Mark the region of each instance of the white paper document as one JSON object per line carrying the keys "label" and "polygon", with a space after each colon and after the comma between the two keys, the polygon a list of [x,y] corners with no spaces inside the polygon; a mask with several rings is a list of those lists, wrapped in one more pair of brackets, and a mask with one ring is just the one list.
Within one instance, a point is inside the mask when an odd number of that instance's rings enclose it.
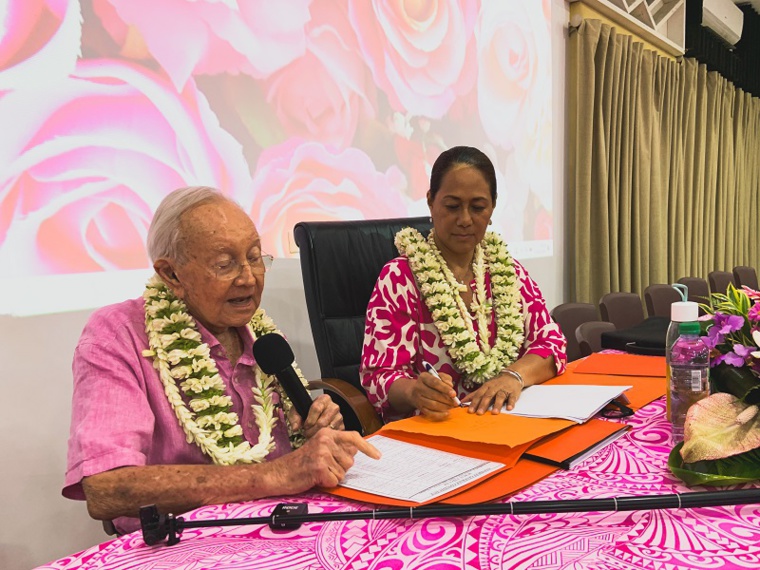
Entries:
{"label": "white paper document", "polygon": [[533,385],[523,390],[513,410],[509,411],[502,409],[502,413],[538,418],[555,418],[571,420],[577,423],[583,423],[592,417],[611,401],[619,396],[632,386],[573,385]]}
{"label": "white paper document", "polygon": [[361,453],[356,454],[354,464],[348,471],[340,486],[391,498],[421,503],[434,499],[451,491],[503,468],[505,464],[472,458],[395,440],[381,435],[370,436],[367,440],[383,454],[380,460],[374,460]]}

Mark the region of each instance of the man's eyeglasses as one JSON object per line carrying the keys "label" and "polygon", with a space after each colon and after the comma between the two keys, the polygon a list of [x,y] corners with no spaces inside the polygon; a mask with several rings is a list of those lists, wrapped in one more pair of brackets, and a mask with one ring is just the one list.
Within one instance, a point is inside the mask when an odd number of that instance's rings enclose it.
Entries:
{"label": "man's eyeglasses", "polygon": [[273,256],[266,254],[262,254],[260,258],[250,263],[241,263],[235,259],[231,259],[222,263],[215,264],[212,269],[217,279],[225,281],[233,280],[241,275],[244,267],[249,267],[252,273],[256,275],[261,275],[271,268],[273,261]]}

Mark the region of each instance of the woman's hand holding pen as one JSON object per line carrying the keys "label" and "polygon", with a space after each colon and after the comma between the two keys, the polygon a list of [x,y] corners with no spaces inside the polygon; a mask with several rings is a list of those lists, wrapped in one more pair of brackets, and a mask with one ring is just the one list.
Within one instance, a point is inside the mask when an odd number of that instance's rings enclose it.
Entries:
{"label": "woman's hand holding pen", "polygon": [[427,371],[421,373],[412,388],[411,398],[414,406],[423,415],[433,420],[445,420],[449,415],[450,409],[459,405],[456,392],[453,387],[452,379],[448,374],[436,372],[434,368],[429,367]]}

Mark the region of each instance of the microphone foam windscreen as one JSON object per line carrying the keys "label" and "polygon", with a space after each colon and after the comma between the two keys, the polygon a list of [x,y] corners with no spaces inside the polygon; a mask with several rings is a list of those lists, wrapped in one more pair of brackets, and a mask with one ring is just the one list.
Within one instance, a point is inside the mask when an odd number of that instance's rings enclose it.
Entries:
{"label": "microphone foam windscreen", "polygon": [[295,359],[293,351],[285,339],[280,335],[276,333],[270,333],[262,336],[255,341],[253,347],[253,352],[255,360],[265,374],[272,375],[277,373],[291,366]]}

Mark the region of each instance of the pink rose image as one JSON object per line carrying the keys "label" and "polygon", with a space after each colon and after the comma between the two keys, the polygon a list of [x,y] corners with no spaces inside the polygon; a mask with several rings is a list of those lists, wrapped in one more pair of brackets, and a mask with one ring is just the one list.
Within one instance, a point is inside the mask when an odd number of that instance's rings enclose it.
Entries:
{"label": "pink rose image", "polygon": [[193,74],[245,73],[259,79],[266,77],[302,55],[305,50],[305,37],[304,26],[310,19],[309,6],[312,0],[292,0],[287,3],[257,0],[197,0],[189,2],[185,0],[93,0],[94,7],[104,26],[120,46],[135,41],[130,35],[139,34],[153,57],[169,75],[177,88],[181,89]]}
{"label": "pink rose image", "polygon": [[79,50],[81,31],[80,7],[78,0],[7,0],[0,3],[0,90],[13,89],[20,85],[28,86],[48,83],[56,78],[65,76],[74,69]]}
{"label": "pink rose image", "polygon": [[0,271],[8,277],[101,271],[150,267],[144,244],[148,225],[160,200],[173,189],[189,185],[208,184],[233,193],[251,185],[250,175],[239,144],[219,126],[218,121],[192,82],[178,95],[165,79],[130,64],[93,60],[81,62],[71,77],[57,81],[52,89],[9,93],[0,99],[0,123],[14,125],[3,133],[0,145]]}
{"label": "pink rose image", "polygon": [[521,0],[502,0],[485,4],[481,12],[476,33],[477,39],[479,71],[478,80],[478,98],[480,118],[485,132],[493,144],[505,149],[510,149],[522,143],[528,125],[533,125],[544,107],[549,105],[550,99],[546,94],[551,92],[550,71],[551,44],[541,5],[536,2],[525,2]]}
{"label": "pink rose image", "polygon": [[409,138],[405,137],[400,134],[394,138],[394,146],[397,161],[402,170],[408,173],[409,179],[408,195],[414,200],[425,199],[429,186],[430,174],[434,163],[445,147],[436,135],[432,134],[426,129],[417,127]]}
{"label": "pink rose image", "polygon": [[333,0],[318,0],[312,4],[311,11],[314,16],[307,26],[306,53],[282,69],[274,73],[265,83],[266,98],[273,108],[283,128],[287,138],[296,137],[312,140],[318,140],[344,149],[352,143],[359,119],[374,117],[374,99],[375,87],[368,69],[359,54],[357,40],[351,27],[344,7]]}
{"label": "pink rose image", "polygon": [[398,167],[392,166],[385,172],[379,172],[368,155],[355,148],[340,150],[329,149],[317,143],[293,139],[278,146],[269,148],[262,153],[255,171],[253,185],[250,191],[235,197],[250,213],[262,238],[263,249],[274,256],[289,256],[288,240],[296,223],[303,221],[365,219],[405,216],[405,206],[401,198],[406,182]]}
{"label": "pink rose image", "polygon": [[386,93],[393,109],[438,120],[445,114],[457,96],[466,93],[474,86],[476,71],[473,34],[480,3],[474,0],[434,0],[423,2],[409,0],[394,2],[368,2],[364,0],[349,0],[349,15],[365,59],[371,70],[376,84]]}

